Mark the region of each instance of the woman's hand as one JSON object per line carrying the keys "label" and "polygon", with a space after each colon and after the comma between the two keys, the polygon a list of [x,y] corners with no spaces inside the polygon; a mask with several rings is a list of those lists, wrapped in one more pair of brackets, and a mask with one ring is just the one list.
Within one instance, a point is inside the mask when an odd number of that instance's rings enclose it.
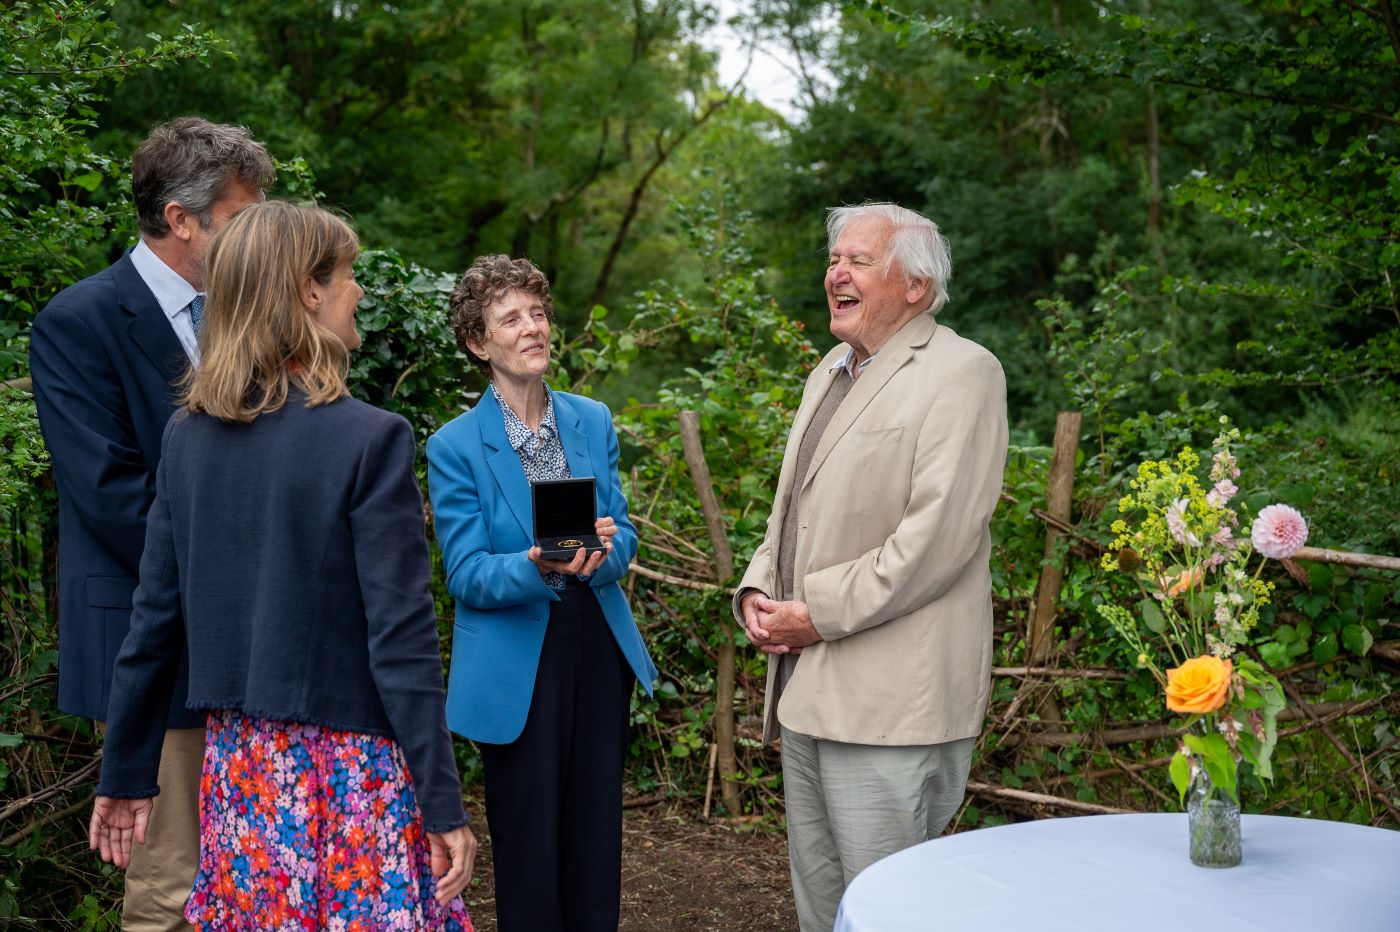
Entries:
{"label": "woman's hand", "polygon": [[595,520],[595,533],[603,544],[605,549],[589,555],[584,547],[579,547],[571,561],[545,560],[541,558],[542,550],[538,547],[532,547],[528,553],[528,558],[534,563],[542,576],[551,572],[578,575],[586,578],[592,575],[610,554],[613,546],[612,539],[617,534],[617,528],[613,519],[606,516]]}
{"label": "woman's hand", "polygon": [[120,799],[98,795],[95,799],[93,814],[90,821],[90,849],[99,851],[100,858],[124,870],[130,863],[133,837],[137,843],[145,844],[147,827],[153,804],[152,798],[136,799]]}
{"label": "woman's hand", "polygon": [[427,833],[430,846],[430,866],[432,875],[438,879],[435,898],[441,905],[446,906],[464,890],[470,881],[474,866],[478,843],[470,829],[465,825],[444,833]]}

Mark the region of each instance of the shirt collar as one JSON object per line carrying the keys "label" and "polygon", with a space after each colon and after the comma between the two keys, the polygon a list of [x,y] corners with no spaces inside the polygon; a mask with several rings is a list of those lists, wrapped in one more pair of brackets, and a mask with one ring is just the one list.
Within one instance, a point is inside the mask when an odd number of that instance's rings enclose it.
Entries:
{"label": "shirt collar", "polygon": [[846,353],[837,361],[831,365],[828,371],[833,372],[839,369],[845,369],[854,378],[859,374],[863,374],[878,353],[872,354],[857,366],[854,362],[854,351],[853,347],[848,347]]}
{"label": "shirt collar", "polygon": [[508,442],[516,452],[534,443],[547,441],[557,434],[557,429],[552,394],[551,390],[545,385],[546,401],[545,409],[538,432],[532,431],[509,406],[503,399],[493,380],[490,384],[491,391],[503,413]]}
{"label": "shirt collar", "polygon": [[176,314],[186,309],[198,292],[186,280],[173,270],[150,249],[143,236],[130,254],[132,262],[143,281],[151,291],[165,315],[172,321]]}

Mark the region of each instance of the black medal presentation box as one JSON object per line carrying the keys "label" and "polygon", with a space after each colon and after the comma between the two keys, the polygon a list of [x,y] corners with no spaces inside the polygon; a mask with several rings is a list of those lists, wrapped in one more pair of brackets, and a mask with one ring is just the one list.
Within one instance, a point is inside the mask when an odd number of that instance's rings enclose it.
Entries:
{"label": "black medal presentation box", "polygon": [[572,560],[580,547],[585,548],[588,554],[605,550],[605,546],[595,532],[596,513],[595,482],[593,477],[535,481],[532,485],[532,502],[535,545],[541,548],[541,558],[548,560]]}

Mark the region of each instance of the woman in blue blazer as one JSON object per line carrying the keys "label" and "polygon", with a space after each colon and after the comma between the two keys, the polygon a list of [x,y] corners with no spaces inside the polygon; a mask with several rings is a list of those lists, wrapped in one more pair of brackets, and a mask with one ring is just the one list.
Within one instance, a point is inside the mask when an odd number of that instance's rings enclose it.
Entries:
{"label": "woman in blue blazer", "polygon": [[[427,445],[433,521],[456,611],[447,705],[449,728],[477,742],[483,757],[487,818],[492,843],[498,918],[502,932],[617,929],[620,897],[622,770],[633,681],[650,693],[656,673],[620,586],[638,546],[618,475],[619,446],[608,409],[601,403],[546,387],[553,307],[546,278],[530,261],[497,255],[476,259],[451,296],[451,322],[460,346],[491,381],[479,404],[438,431]],[[547,561],[533,544],[531,482],[588,475],[595,478],[597,533],[606,549],[589,555],[581,547],[570,560]]]}

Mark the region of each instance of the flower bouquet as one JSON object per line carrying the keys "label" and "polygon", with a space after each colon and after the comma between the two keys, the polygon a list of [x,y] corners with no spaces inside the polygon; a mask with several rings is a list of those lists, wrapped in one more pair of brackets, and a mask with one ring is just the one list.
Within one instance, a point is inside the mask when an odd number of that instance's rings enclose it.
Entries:
{"label": "flower bouquet", "polygon": [[[1190,789],[1193,808],[1217,809],[1216,790],[1227,795],[1235,823],[1233,863],[1238,863],[1238,764],[1244,759],[1260,779],[1272,780],[1270,761],[1277,737],[1276,719],[1285,702],[1277,677],[1242,651],[1274,586],[1260,578],[1263,560],[1250,572],[1252,555],[1282,560],[1293,555],[1306,542],[1307,526],[1301,514],[1287,505],[1268,505],[1255,517],[1247,537],[1239,537],[1242,517],[1235,505],[1240,471],[1230,446],[1241,436],[1225,417],[1213,446],[1208,485],[1199,480],[1200,456],[1186,447],[1172,461],[1144,461],[1118,505],[1119,517],[1112,526],[1117,537],[1103,560],[1104,567],[1131,573],[1142,595],[1134,611],[1121,605],[1099,605],[1098,610],[1129,643],[1140,667],[1150,670],[1164,690],[1167,709],[1189,716],[1182,745],[1170,763],[1170,776],[1184,801]],[[1193,861],[1196,857],[1196,831],[1193,825]]]}

